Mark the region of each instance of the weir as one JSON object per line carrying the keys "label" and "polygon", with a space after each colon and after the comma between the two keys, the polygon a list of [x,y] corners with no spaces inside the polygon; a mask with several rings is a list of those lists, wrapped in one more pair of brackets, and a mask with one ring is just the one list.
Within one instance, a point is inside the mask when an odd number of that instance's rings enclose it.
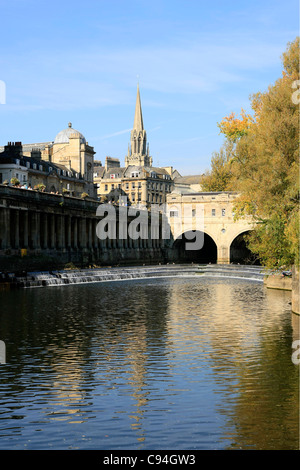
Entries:
{"label": "weir", "polygon": [[22,288],[45,287],[56,287],[69,285],[115,281],[145,279],[151,279],[173,277],[197,277],[199,280],[203,277],[217,278],[224,277],[239,279],[258,281],[263,282],[264,273],[260,267],[239,266],[207,265],[165,265],[133,267],[117,267],[94,269],[62,270],[56,271],[36,272],[32,272],[22,275],[12,273],[0,276],[0,280],[9,284],[13,287]]}

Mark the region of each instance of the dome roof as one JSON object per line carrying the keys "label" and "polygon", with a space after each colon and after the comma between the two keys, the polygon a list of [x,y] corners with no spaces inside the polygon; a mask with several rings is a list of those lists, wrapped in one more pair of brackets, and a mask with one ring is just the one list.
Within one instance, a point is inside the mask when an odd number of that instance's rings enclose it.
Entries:
{"label": "dome roof", "polygon": [[72,124],[70,122],[68,125],[68,128],[61,131],[56,135],[54,142],[55,144],[58,143],[69,143],[69,138],[71,134],[78,133],[80,137],[80,143],[86,143],[86,140],[84,136],[78,131],[72,128]]}

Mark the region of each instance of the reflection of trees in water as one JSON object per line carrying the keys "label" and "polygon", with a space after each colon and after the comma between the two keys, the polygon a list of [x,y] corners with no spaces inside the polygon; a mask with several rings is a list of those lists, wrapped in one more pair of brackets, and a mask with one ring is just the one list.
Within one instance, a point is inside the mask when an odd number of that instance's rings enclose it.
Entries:
{"label": "reflection of trees in water", "polygon": [[[93,408],[99,406],[99,392],[108,395],[114,388],[121,404],[110,412],[116,415],[120,410],[130,418],[131,428],[140,442],[147,438],[144,424],[147,408],[156,396],[151,387],[158,385],[154,376],[159,371],[161,383],[172,380],[172,360],[180,361],[181,357],[189,361],[199,357],[213,374],[215,396],[223,397],[216,411],[225,418],[223,432],[224,446],[247,449],[296,448],[298,444],[298,411],[291,405],[298,402],[298,368],[291,361],[292,330],[289,310],[284,311],[290,293],[266,290],[258,283],[209,280],[200,277],[199,280],[178,280],[160,285],[149,281],[113,283],[14,292],[1,315],[1,338],[7,343],[7,359],[14,362],[14,381],[8,375],[6,379],[7,396],[18,393],[21,400],[30,376],[41,376],[41,390],[49,404],[51,400],[74,419],[86,419]],[[126,397],[133,398],[128,408],[122,400]],[[197,375],[197,368],[203,365],[194,363],[193,370]],[[62,419],[54,413],[52,419]]]}
{"label": "reflection of trees in water", "polygon": [[[185,333],[197,342],[201,336],[207,339],[207,353],[206,357],[214,372],[216,394],[221,392],[222,402],[218,406],[218,410],[226,419],[223,437],[225,443],[230,442],[229,448],[258,449],[298,449],[299,438],[298,431],[298,409],[293,408],[292,403],[298,403],[299,383],[299,372],[291,360],[291,346],[293,333],[291,329],[291,313],[287,307],[289,293],[274,291],[267,291],[259,284],[233,283],[213,281],[209,284],[209,288],[200,284],[194,287],[194,295],[198,300],[198,305],[193,303],[193,297],[175,287],[170,305],[171,310],[181,306],[181,324],[189,325],[189,330]],[[190,315],[193,310],[197,318],[195,323],[190,324]],[[181,328],[176,334],[182,335]],[[173,318],[175,329],[177,320]],[[205,308],[210,304],[210,309]]]}

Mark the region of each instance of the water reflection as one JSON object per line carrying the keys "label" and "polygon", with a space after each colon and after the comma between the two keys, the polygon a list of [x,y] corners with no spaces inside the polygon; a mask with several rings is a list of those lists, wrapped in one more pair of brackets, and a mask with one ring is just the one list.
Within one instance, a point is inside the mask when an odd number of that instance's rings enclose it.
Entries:
{"label": "water reflection", "polygon": [[290,293],[267,290],[257,282],[178,278],[98,284],[27,290],[3,294],[0,318],[0,337],[7,345],[7,364],[1,367],[0,390],[0,448],[19,448],[178,449],[298,449],[298,367],[291,362],[291,344],[299,333],[299,320],[290,310]]}

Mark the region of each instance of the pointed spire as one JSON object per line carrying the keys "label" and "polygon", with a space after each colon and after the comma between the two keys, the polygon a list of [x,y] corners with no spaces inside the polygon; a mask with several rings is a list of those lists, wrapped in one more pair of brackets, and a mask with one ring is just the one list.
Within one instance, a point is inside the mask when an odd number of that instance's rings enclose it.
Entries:
{"label": "pointed spire", "polygon": [[139,88],[139,83],[137,86],[137,92],[136,105],[135,112],[133,129],[137,131],[138,132],[144,130],[143,123],[142,111],[141,104]]}

